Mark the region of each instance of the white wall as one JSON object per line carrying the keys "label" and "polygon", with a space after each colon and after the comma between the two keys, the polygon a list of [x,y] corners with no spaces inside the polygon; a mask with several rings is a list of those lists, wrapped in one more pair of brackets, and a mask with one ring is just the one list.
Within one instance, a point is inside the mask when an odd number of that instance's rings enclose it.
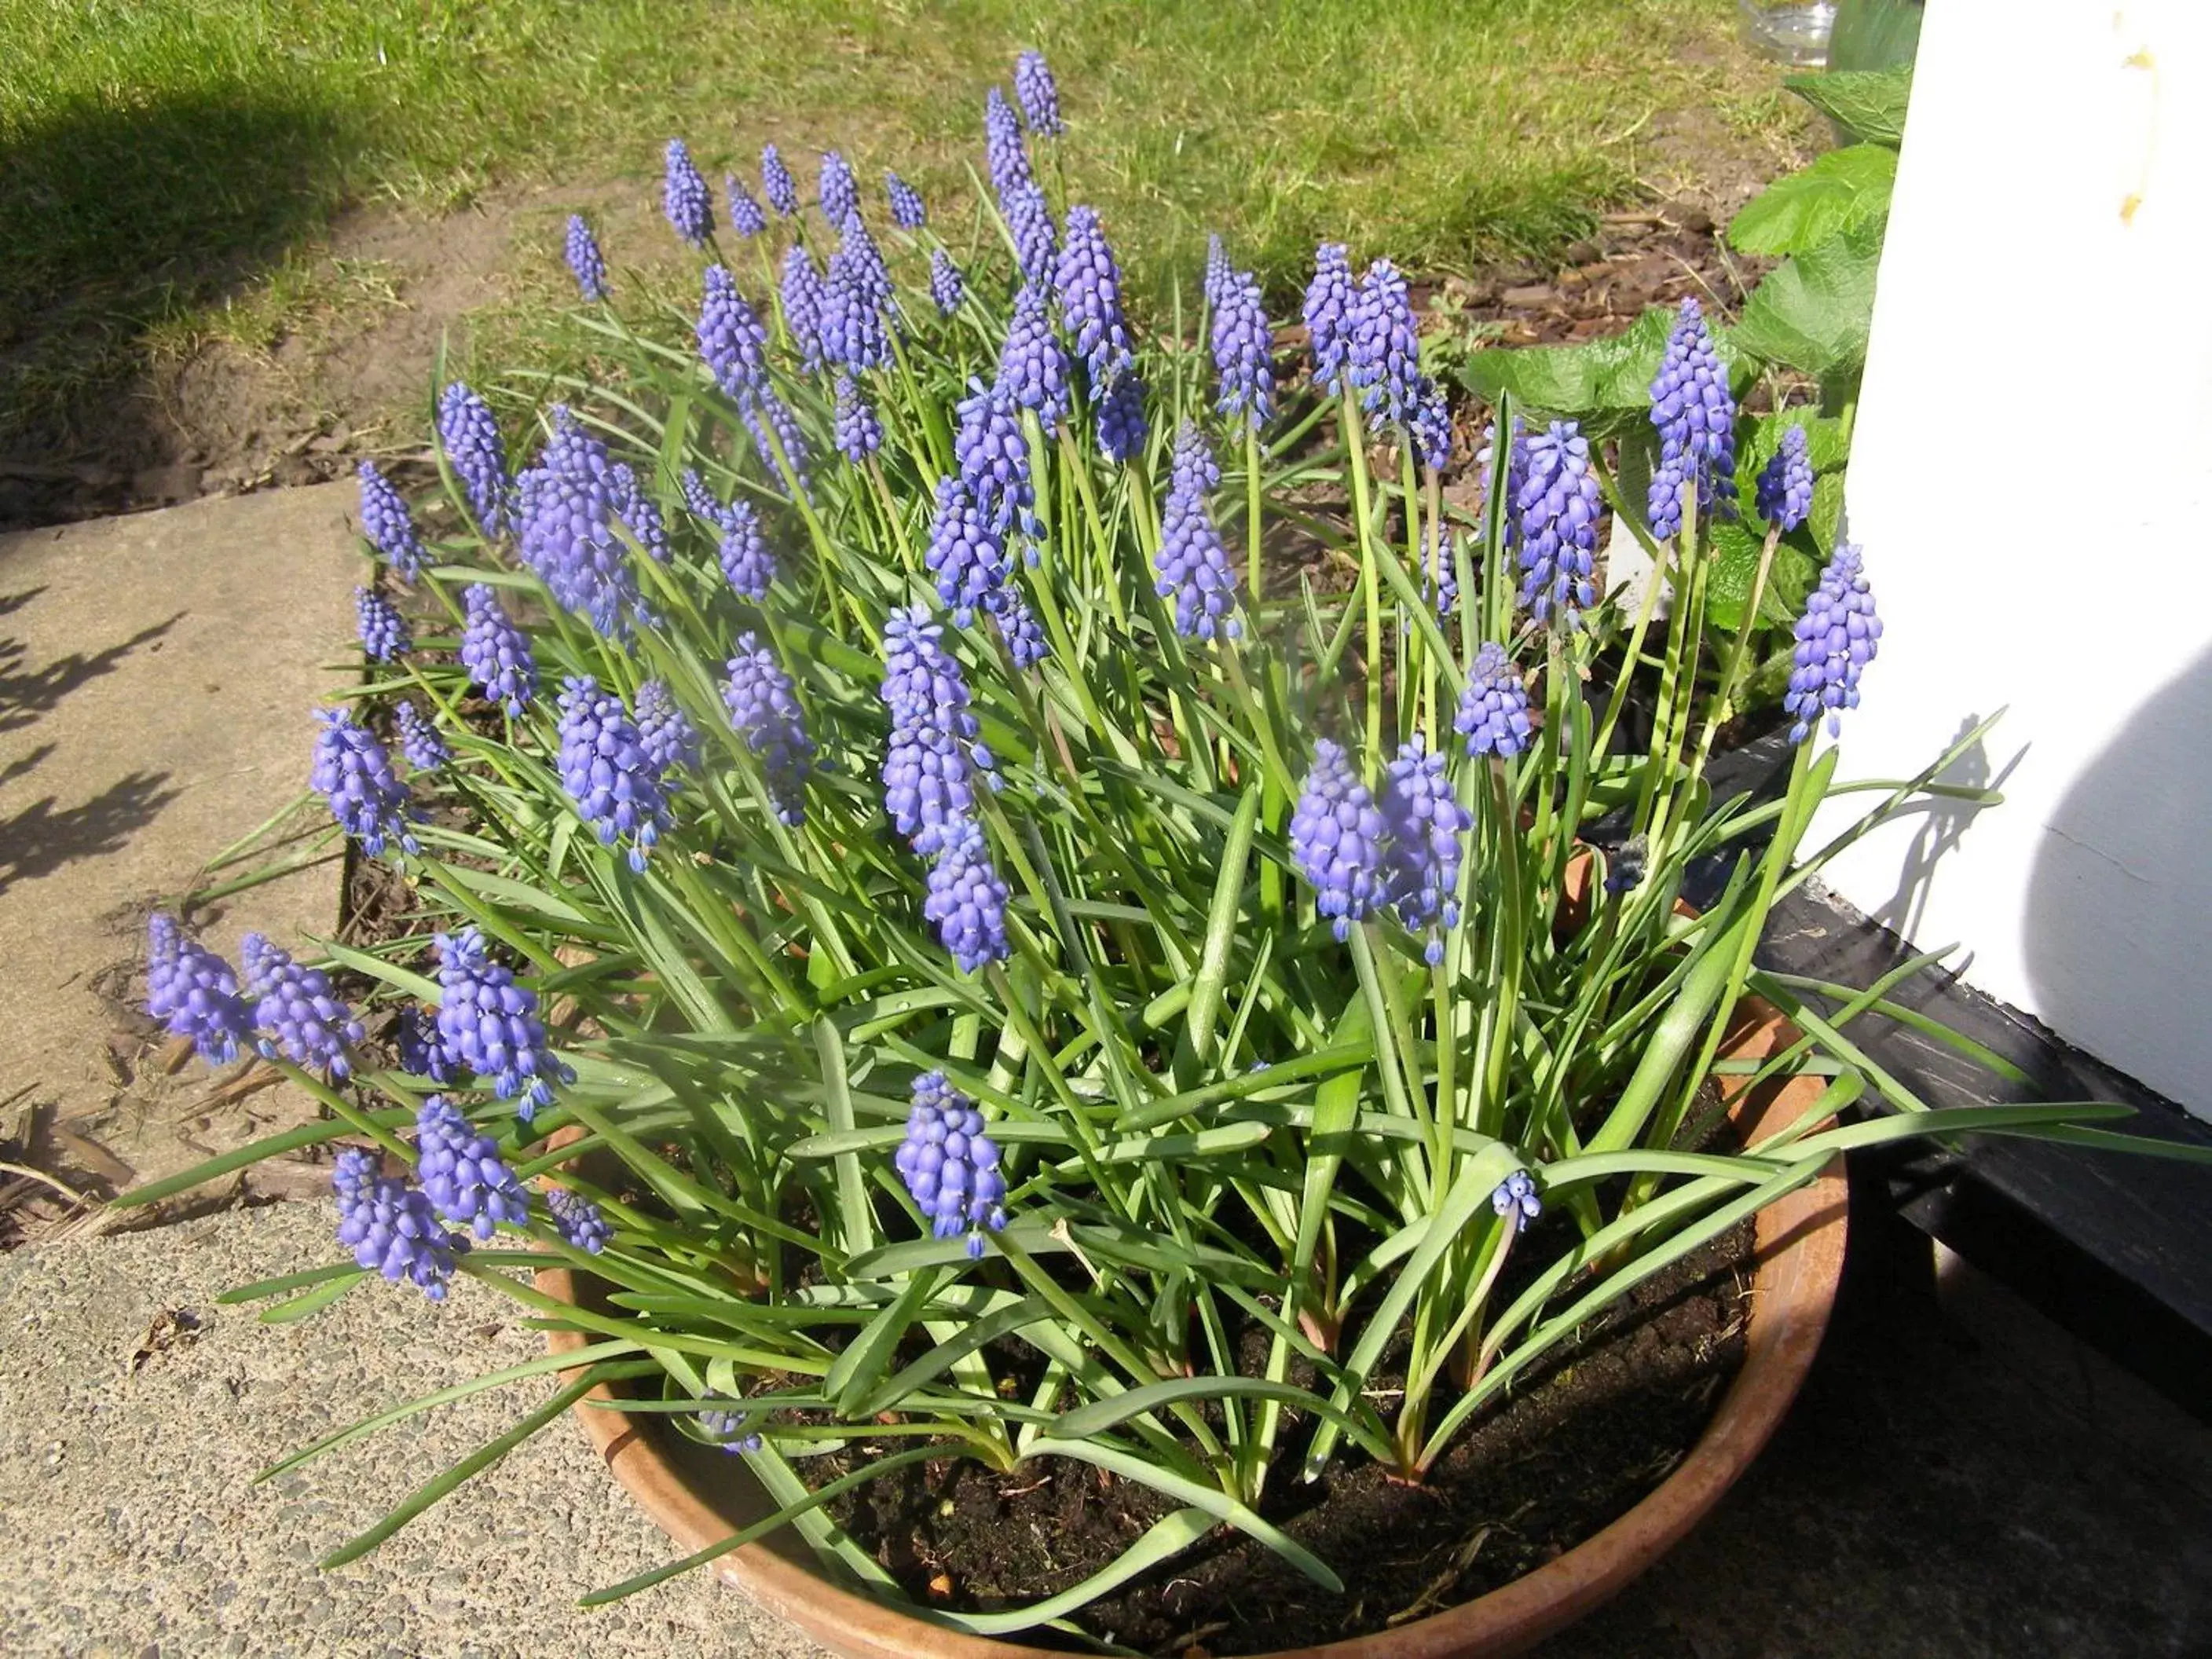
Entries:
{"label": "white wall", "polygon": [[1939,816],[1887,830],[1839,862],[1832,882],[1847,898],[1923,945],[1963,944],[1967,981],[2038,1016],[2063,1036],[2212,1118],[2212,0],[1932,0],[1928,10],[1884,260],[1848,492],[1849,535],[1862,546],[1887,633],[1842,735],[1846,776],[1909,776],[1944,749],[1966,722],[2009,709],[1965,775],[2002,782],[2007,802],[1972,819]]}

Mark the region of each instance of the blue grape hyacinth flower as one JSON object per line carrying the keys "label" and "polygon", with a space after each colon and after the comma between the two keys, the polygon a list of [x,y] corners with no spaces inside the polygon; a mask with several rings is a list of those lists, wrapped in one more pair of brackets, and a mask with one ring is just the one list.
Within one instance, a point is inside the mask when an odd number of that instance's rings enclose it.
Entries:
{"label": "blue grape hyacinth flower", "polygon": [[1450,526],[1437,526],[1435,535],[1435,545],[1424,562],[1421,586],[1424,596],[1429,599],[1440,622],[1449,623],[1458,611],[1459,594],[1454,534]]}
{"label": "blue grape hyacinth flower", "polygon": [[1017,59],[1013,80],[1024,120],[1030,131],[1043,137],[1056,137],[1065,131],[1055,81],[1042,52],[1032,49],[1023,52]]}
{"label": "blue grape hyacinth flower", "polygon": [[1109,462],[1124,463],[1134,460],[1143,453],[1149,431],[1145,404],[1146,388],[1133,363],[1110,374],[1102,389],[1094,387],[1096,409],[1094,430],[1100,453]]}
{"label": "blue grape hyacinth flower", "polygon": [[884,630],[884,676],[878,693],[890,717],[890,739],[882,770],[886,813],[897,830],[924,854],[933,853],[950,824],[973,815],[976,782],[996,787],[996,762],[980,739],[980,724],[969,708],[969,693],[960,665],[943,648],[943,629],[917,606],[892,611]]}
{"label": "blue grape hyacinth flower", "polygon": [[957,264],[944,248],[932,249],[930,264],[930,293],[940,316],[949,319],[960,310],[965,291],[964,278]]}
{"label": "blue grape hyacinth flower", "polygon": [[1831,737],[1839,734],[1841,710],[1860,705],[1859,683],[1864,668],[1877,656],[1882,628],[1864,571],[1862,550],[1850,543],[1838,544],[1794,629],[1793,669],[1784,707],[1795,720],[1790,741],[1802,744],[1826,715]]}
{"label": "blue grape hyacinth flower", "polygon": [[436,1018],[439,1048],[447,1066],[462,1068],[489,1083],[499,1098],[515,1100],[519,1117],[527,1124],[537,1109],[552,1103],[552,1084],[573,1082],[574,1073],[551,1051],[539,1012],[538,994],[516,982],[512,971],[492,957],[480,932],[471,925],[453,934],[438,933],[434,940],[440,959],[441,1000]]}
{"label": "blue grape hyacinth flower", "polygon": [[633,468],[627,463],[616,463],[611,467],[608,477],[611,509],[617,520],[646,555],[658,563],[667,564],[671,553],[665,522],[657,502],[645,493]]}
{"label": "blue grape hyacinth flower", "polygon": [[1233,276],[1223,240],[1218,234],[1210,234],[1202,276],[1202,292],[1208,310],[1218,308]]}
{"label": "blue grape hyacinth flower", "polygon": [[811,501],[811,453],[801,428],[787,407],[772,388],[763,384],[740,410],[740,416],[747,428],[764,470],[779,476],[787,464],[796,491]]}
{"label": "blue grape hyacinth flower", "polygon": [[1009,192],[1017,184],[1030,182],[1033,179],[1018,118],[1000,88],[994,85],[986,94],[984,118],[988,171],[995,193],[1000,197],[1003,207]]}
{"label": "blue grape hyacinth flower", "polygon": [[371,855],[381,855],[388,842],[396,841],[409,854],[420,851],[410,825],[420,816],[405,786],[397,778],[382,743],[345,709],[316,710],[321,726],[316,742],[311,778],[312,787],[325,796],[335,821]]}
{"label": "blue grape hyacinth flower", "polygon": [[443,737],[431,720],[422,714],[412,700],[402,700],[394,708],[394,720],[400,739],[402,752],[410,769],[418,774],[436,771],[448,763],[452,756]]}
{"label": "blue grape hyacinth flower", "polygon": [[565,407],[556,405],[550,411],[553,431],[537,463],[518,477],[515,496],[519,550],[523,562],[542,580],[562,608],[586,617],[595,630],[613,639],[626,636],[631,616],[644,614],[628,549],[615,529],[622,497],[606,447],[584,429]]}
{"label": "blue grape hyacinth flower", "polygon": [[750,502],[739,498],[725,504],[715,499],[695,470],[686,470],[681,485],[690,511],[721,532],[717,552],[720,567],[733,592],[757,603],[766,599],[776,573],[776,562],[768,545],[758,515]]}
{"label": "blue grape hyacinth flower", "polygon": [[925,562],[939,597],[963,628],[971,623],[976,609],[984,606],[1007,583],[1012,562],[1003,536],[979,510],[965,482],[956,473],[939,480]]}
{"label": "blue grape hyacinth flower", "polygon": [[418,1285],[432,1301],[444,1301],[458,1255],[468,1247],[466,1237],[451,1234],[438,1217],[428,1194],[400,1179],[381,1176],[376,1153],[349,1147],[338,1153],[331,1177],[339,1208],[338,1240],[353,1250],[357,1265],[396,1283],[404,1279]]}
{"label": "blue grape hyacinth flower", "polygon": [[1070,207],[1054,277],[1059,307],[1076,355],[1084,360],[1093,394],[1132,362],[1133,349],[1122,304],[1121,272],[1097,212],[1086,205]]}
{"label": "blue grape hyacinth flower", "polygon": [[1019,407],[1034,410],[1042,428],[1049,434],[1066,416],[1071,406],[1067,358],[1050,318],[1045,290],[1032,284],[1024,286],[1017,295],[1007,334],[1001,348],[997,385]]}
{"label": "blue grape hyacinth flower", "polygon": [[1794,425],[1784,429],[1777,451],[1759,473],[1756,482],[1755,505],[1758,514],[1778,532],[1787,533],[1803,524],[1811,508],[1814,480],[1809,457],[1807,428]]}
{"label": "blue grape hyacinth flower", "polygon": [[1595,604],[1595,560],[1601,496],[1587,442],[1574,422],[1553,422],[1545,433],[1531,434],[1526,441],[1526,472],[1517,502],[1519,560],[1523,574],[1518,599],[1539,623],[1548,621],[1556,612],[1563,624],[1572,627],[1581,610]]}
{"label": "blue grape hyacinth flower", "polygon": [[1453,432],[1449,403],[1442,385],[1425,374],[1418,380],[1416,401],[1407,419],[1407,433],[1418,465],[1440,474],[1449,468],[1453,447]]}
{"label": "blue grape hyacinth flower", "polygon": [[1495,641],[1486,641],[1475,654],[1457,709],[1454,729],[1467,738],[1468,752],[1474,757],[1514,757],[1525,750],[1532,732],[1527,689],[1503,646]]}
{"label": "blue grape hyacinth flower", "polygon": [[730,271],[718,264],[708,266],[702,277],[702,302],[695,331],[701,356],[725,394],[741,403],[750,401],[767,382],[767,331],[736,286]]}
{"label": "blue grape hyacinth flower", "polygon": [[572,214],[567,222],[563,255],[576,283],[582,300],[588,303],[604,301],[609,295],[606,267],[601,251],[586,220],[580,214]]}
{"label": "blue grape hyacinth flower", "polygon": [[696,1413],[696,1419],[703,1431],[727,1454],[759,1452],[763,1443],[762,1435],[750,1428],[752,1413],[734,1408],[710,1408]]}
{"label": "blue grape hyacinth flower", "polygon": [[442,1096],[433,1095],[422,1103],[417,1112],[417,1180],[443,1221],[469,1227],[478,1242],[490,1240],[498,1224],[527,1226],[528,1199],[521,1182],[499,1155],[495,1139],[482,1132]]}
{"label": "blue grape hyacinth flower", "polygon": [[701,753],[701,737],[664,680],[654,678],[640,684],[635,697],[635,722],[641,742],[651,763],[663,775],[696,769]]}
{"label": "blue grape hyacinth flower", "polygon": [[972,381],[970,395],[957,404],[954,450],[960,477],[991,527],[1003,537],[1034,538],[1042,532],[1035,514],[1029,447],[1010,390],[1002,383],[988,388]]}
{"label": "blue grape hyacinth flower", "polygon": [[990,963],[1006,959],[1011,948],[1006,930],[1006,886],[994,866],[983,830],[973,818],[964,818],[947,826],[927,876],[924,916],[936,927],[940,942],[963,972],[976,973]]}
{"label": "blue grape hyacinth flower", "polygon": [[594,1255],[600,1254],[612,1237],[611,1226],[599,1206],[580,1194],[558,1187],[549,1193],[546,1206],[557,1234],[570,1248]]}
{"label": "blue grape hyacinth flower", "polygon": [[744,181],[733,173],[726,174],[725,192],[730,225],[733,233],[742,239],[750,240],[766,232],[769,223],[767,216]]}
{"label": "blue grape hyacinth flower", "polygon": [[428,560],[406,501],[371,460],[364,459],[358,464],[357,473],[360,484],[360,515],[363,533],[403,581],[411,584]]}
{"label": "blue grape hyacinth flower", "polygon": [[1057,228],[1042,189],[1033,179],[1024,179],[1013,185],[1002,197],[1002,209],[1015,244],[1018,267],[1025,283],[1044,286],[1052,283],[1059,255]]}
{"label": "blue grape hyacinth flower", "polygon": [[1308,330],[1314,386],[1329,397],[1340,395],[1345,388],[1345,373],[1349,358],[1351,319],[1357,296],[1350,269],[1347,248],[1342,244],[1324,242],[1317,247],[1315,273],[1304,297],[1301,315]]}
{"label": "blue grape hyacinth flower", "polygon": [[732,727],[758,762],[780,821],[794,829],[805,822],[805,787],[816,756],[791,679],[757,635],[749,631],[738,635],[721,691]]}
{"label": "blue grape hyacinth flower", "polygon": [[1678,533],[1681,525],[1681,495],[1686,484],[1695,483],[1699,512],[1729,513],[1735,497],[1735,402],[1710,331],[1694,298],[1685,298],[1651,389],[1650,419],[1659,435],[1662,453],[1650,480],[1647,506],[1653,535],[1662,539]]}
{"label": "blue grape hyacinth flower", "polygon": [[411,635],[404,620],[391,604],[367,587],[356,588],[358,635],[365,654],[371,661],[391,662],[405,654],[412,647]]}
{"label": "blue grape hyacinth flower", "polygon": [[1011,580],[988,599],[986,604],[1010,658],[1017,669],[1032,668],[1047,656],[1050,649],[1042,626],[1016,584]]}
{"label": "blue grape hyacinth flower", "polygon": [[1324,738],[1316,743],[1314,763],[1304,782],[1290,826],[1290,845],[1304,878],[1315,892],[1316,908],[1340,941],[1348,939],[1352,925],[1375,913],[1389,898],[1389,826],[1369,790],[1361,783],[1340,745]]}
{"label": "blue grape hyacinth flower", "polygon": [[1352,309],[1346,368],[1350,384],[1360,397],[1362,408],[1392,424],[1404,424],[1419,401],[1419,337],[1406,279],[1388,259],[1376,259],[1362,280]]}
{"label": "blue grape hyacinth flower", "polygon": [[680,238],[690,246],[703,249],[713,234],[714,223],[710,191],[682,138],[671,138],[666,144],[663,201],[665,216]]}
{"label": "blue grape hyacinth flower", "polygon": [[1442,963],[1445,949],[1438,928],[1455,927],[1460,917],[1455,896],[1467,835],[1474,823],[1473,815],[1459,801],[1446,775],[1446,756],[1428,751],[1418,735],[1403,745],[1384,772],[1375,803],[1389,836],[1388,892],[1408,933],[1426,934],[1424,956],[1432,967]]}
{"label": "blue grape hyacinth flower", "polygon": [[927,222],[926,206],[921,195],[895,172],[886,172],[884,185],[893,224],[902,230],[917,231],[924,228]]}
{"label": "blue grape hyacinth flower", "polygon": [[894,1156],[895,1168],[937,1237],[948,1238],[967,1232],[969,1256],[978,1260],[983,1253],[982,1232],[1002,1231],[1007,1219],[1004,1206],[1006,1188],[1000,1168],[1000,1155],[972,1100],[954,1088],[941,1070],[919,1075],[913,1085],[906,1137]]}
{"label": "blue grape hyacinth flower", "polygon": [[880,449],[884,441],[884,429],[872,402],[848,376],[841,374],[835,382],[834,438],[841,454],[854,466],[862,466]]}
{"label": "blue grape hyacinth flower", "polygon": [[1531,1221],[1541,1215],[1542,1204],[1531,1176],[1526,1170],[1516,1170],[1493,1190],[1492,1200],[1493,1210],[1499,1218],[1511,1218],[1515,1234],[1524,1231]]}
{"label": "blue grape hyacinth flower", "polygon": [[1273,412],[1273,340],[1258,283],[1249,273],[1231,270],[1222,282],[1211,320],[1211,348],[1217,374],[1217,408],[1226,421],[1256,430],[1271,419]]}
{"label": "blue grape hyacinth flower", "polygon": [[828,362],[855,374],[890,362],[890,346],[873,277],[864,256],[849,245],[831,257],[821,293],[819,309],[819,332],[822,357]]}
{"label": "blue grape hyacinth flower", "polygon": [[538,679],[534,657],[527,634],[507,617],[493,586],[477,582],[465,589],[465,628],[459,656],[473,684],[480,688],[487,698],[502,703],[509,718],[519,718],[533,695]]}
{"label": "blue grape hyacinth flower", "polygon": [[1175,627],[1180,636],[1212,641],[1218,635],[1236,639],[1241,627],[1234,613],[1237,601],[1236,579],[1208,505],[1208,495],[1219,483],[1220,473],[1204,438],[1194,425],[1186,422],[1177,436],[1157,565],[1157,594],[1175,600]]}
{"label": "blue grape hyacinth flower", "polygon": [[789,217],[798,214],[799,203],[796,182],[780,155],[777,146],[772,143],[763,146],[761,157],[761,170],[763,194],[769,206],[780,217]]}
{"label": "blue grape hyacinth flower", "polygon": [[252,1019],[232,968],[220,955],[195,940],[184,936],[173,917],[156,913],[149,919],[146,1012],[173,1036],[191,1038],[200,1057],[210,1065],[227,1064],[236,1059],[240,1044],[252,1042]]}
{"label": "blue grape hyacinth flower", "polygon": [[627,842],[628,861],[633,872],[641,873],[668,815],[659,768],[619,698],[603,690],[592,677],[579,675],[565,679],[560,698],[558,770],[565,790],[603,847]]}
{"label": "blue grape hyacinth flower", "polygon": [[281,1054],[305,1070],[324,1072],[335,1079],[346,1078],[350,1071],[349,1051],[366,1040],[363,1024],[334,991],[325,972],[301,965],[258,933],[249,933],[241,939],[240,957],[259,1053],[271,1060]]}
{"label": "blue grape hyacinth flower", "polygon": [[441,393],[437,413],[437,428],[441,445],[479,526],[487,537],[497,537],[506,526],[509,489],[505,448],[495,417],[488,404],[465,383],[450,383]]}
{"label": "blue grape hyacinth flower", "polygon": [[393,1042],[400,1070],[410,1075],[423,1078],[441,1085],[452,1082],[458,1073],[448,1060],[437,1032],[435,1015],[418,1006],[411,1005],[400,1009],[393,1030]]}
{"label": "blue grape hyacinth flower", "polygon": [[800,360],[801,371],[811,374],[823,367],[823,355],[821,334],[821,315],[823,301],[823,282],[807,248],[795,242],[787,252],[782,268],[780,289],[785,325]]}
{"label": "blue grape hyacinth flower", "polygon": [[859,196],[857,179],[850,165],[842,153],[832,149],[821,155],[817,182],[817,199],[826,219],[834,227],[841,227],[858,211]]}

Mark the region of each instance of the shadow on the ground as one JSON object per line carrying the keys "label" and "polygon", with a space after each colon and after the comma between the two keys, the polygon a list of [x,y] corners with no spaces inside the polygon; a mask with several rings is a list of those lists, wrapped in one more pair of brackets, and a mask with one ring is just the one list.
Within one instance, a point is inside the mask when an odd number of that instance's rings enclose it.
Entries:
{"label": "shadow on the ground", "polygon": [[115,854],[181,793],[167,785],[171,774],[137,772],[127,775],[80,805],[57,810],[58,797],[48,795],[0,820],[0,895],[4,895],[16,881],[40,878],[70,862]]}
{"label": "shadow on the ground", "polygon": [[179,611],[167,620],[147,626],[131,637],[93,653],[75,652],[33,670],[24,666],[27,649],[20,640],[0,635],[0,735],[33,725],[79,686],[112,672],[126,656],[166,635],[187,613]]}
{"label": "shadow on the ground", "polygon": [[323,224],[338,199],[346,116],[285,88],[280,64],[260,64],[247,76],[155,94],[125,85],[33,115],[0,145],[0,530],[76,515],[146,495],[144,473],[174,459],[143,381],[146,330],[183,310],[234,294]]}

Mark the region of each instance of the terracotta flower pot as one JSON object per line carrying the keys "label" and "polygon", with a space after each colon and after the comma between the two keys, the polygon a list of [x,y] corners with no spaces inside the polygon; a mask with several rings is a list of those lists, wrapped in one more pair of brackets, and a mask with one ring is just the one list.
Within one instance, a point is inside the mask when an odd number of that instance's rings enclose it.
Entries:
{"label": "terracotta flower pot", "polygon": [[[1440,1659],[1516,1653],[1561,1630],[1620,1591],[1686,1534],[1749,1466],[1788,1410],[1814,1358],[1836,1295],[1845,1247],[1846,1195],[1840,1157],[1814,1183],[1773,1203],[1756,1217],[1755,1273],[1744,1364],[1698,1443],[1660,1486],[1597,1534],[1522,1578],[1458,1607],[1377,1633],[1295,1651],[1334,1659]],[[788,1533],[727,1553],[715,1565],[724,1578],[831,1650],[855,1659],[1010,1659],[1057,1651],[967,1635],[935,1626],[838,1586],[820,1576],[810,1551]],[[580,1424],[616,1476],[685,1554],[706,1547],[773,1510],[738,1460],[655,1429],[653,1418],[578,1406]],[[1722,1079],[1732,1117],[1748,1139],[1794,1123],[1820,1095],[1819,1079],[1800,1077],[1742,1097],[1742,1079]],[[1761,1058],[1797,1036],[1771,1006],[1747,998],[1723,1057]],[[574,1295],[570,1273],[556,1269],[538,1274],[539,1288],[567,1300]],[[582,1346],[582,1336],[557,1331],[548,1338],[556,1352]]]}

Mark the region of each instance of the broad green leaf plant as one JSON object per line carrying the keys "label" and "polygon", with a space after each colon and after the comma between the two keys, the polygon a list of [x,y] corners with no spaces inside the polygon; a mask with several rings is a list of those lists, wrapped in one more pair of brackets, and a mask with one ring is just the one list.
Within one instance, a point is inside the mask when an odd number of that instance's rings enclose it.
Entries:
{"label": "broad green leaf plant", "polygon": [[[967,233],[888,232],[889,290],[871,300],[852,207],[823,288],[770,278],[769,242],[828,246],[802,216],[757,223],[763,311],[746,305],[672,155],[671,213],[710,263],[702,311],[636,301],[572,238],[601,374],[508,388],[507,441],[541,454],[516,488],[470,397],[446,394],[435,488],[366,514],[413,636],[391,635],[324,737],[317,782],[367,855],[380,843],[415,907],[399,937],[246,972],[157,927],[152,1006],[216,1056],[253,1042],[328,1117],[125,1197],[142,1204],[263,1157],[333,1151],[349,1253],[232,1294],[289,1321],[401,1279],[476,1279],[584,1346],[410,1401],[290,1454],[274,1474],[464,1395],[565,1376],[560,1389],[329,1560],[357,1556],[604,1382],[659,1431],[726,1447],[778,1506],[771,1519],[592,1598],[618,1596],[789,1525],[834,1575],[886,1599],[900,1589],[832,1519],[836,1496],[925,1460],[1076,1461],[1170,1498],[1168,1515],[1095,1578],[1036,1606],[914,1614],[987,1635],[1048,1626],[1225,1524],[1330,1586],[1335,1572],[1267,1518],[1271,1492],[1358,1459],[1416,1482],[1539,1362],[1630,1290],[1856,1149],[1911,1134],[2081,1130],[2119,1109],[2050,1104],[1929,1111],[1858,1046],[1888,990],[1819,987],[1761,971],[1753,953],[1772,906],[1872,826],[1933,796],[1994,800],[1920,775],[1844,785],[1812,727],[1854,700],[1875,630],[1863,582],[1822,590],[1802,635],[1804,738],[1780,794],[1723,797],[1707,768],[1749,671],[1742,637],[1713,627],[1726,459],[1682,448],[1677,527],[1656,540],[1620,499],[1602,447],[1559,427],[1492,445],[1475,512],[1446,504],[1436,389],[1414,373],[1402,282],[1380,261],[1356,289],[1334,249],[1308,310],[1318,374],[1276,353],[1251,288],[1223,260],[1196,314],[1139,337],[1068,254],[1041,263],[1036,178],[994,108],[993,188]],[[1715,1138],[1711,1077],[1820,1079],[1818,1103],[1751,1145]],[[1601,507],[1648,540],[1676,600],[1627,611],[1599,592],[1591,560]],[[342,967],[403,1019],[397,1050],[368,1042],[322,975]],[[1801,1033],[1756,1062],[1721,1058],[1761,997]],[[413,775],[403,783],[377,736],[399,699]],[[885,666],[926,635],[938,654],[919,691]],[[1677,902],[1696,860],[1728,872],[1702,913]],[[1812,845],[1816,806],[1860,804],[1856,825]],[[1740,605],[1759,605],[1780,532],[1765,532]],[[573,1304],[532,1286],[555,1264],[589,1289]],[[1895,1112],[1844,1121],[1869,1092]]]}

